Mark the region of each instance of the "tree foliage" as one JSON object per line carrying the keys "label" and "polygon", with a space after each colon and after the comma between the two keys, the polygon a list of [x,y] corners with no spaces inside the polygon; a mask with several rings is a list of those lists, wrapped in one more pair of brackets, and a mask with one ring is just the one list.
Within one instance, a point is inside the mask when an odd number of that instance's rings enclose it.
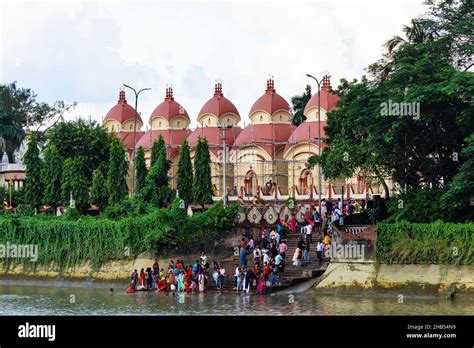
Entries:
{"label": "tree foliage", "polygon": [[194,203],[203,205],[212,202],[212,185],[211,178],[210,159],[209,146],[206,138],[199,138],[197,144],[195,153],[194,166],[193,191],[193,195]]}
{"label": "tree foliage", "polygon": [[138,193],[142,191],[145,185],[145,182],[146,176],[148,172],[146,165],[145,158],[145,153],[143,147],[140,146],[137,150],[135,161],[135,190],[134,188],[135,193]]}
{"label": "tree foliage", "polygon": [[171,191],[169,187],[169,177],[168,173],[171,167],[171,162],[166,157],[166,147],[161,134],[157,141],[154,142],[153,148],[155,151],[155,161],[150,170],[145,180],[145,187],[143,191],[143,197],[149,202],[158,207],[164,207],[171,199]]}
{"label": "tree foliage", "polygon": [[83,158],[85,174],[88,184],[91,185],[93,172],[101,165],[107,165],[109,158],[109,145],[112,137],[106,131],[106,130],[97,123],[93,121],[78,120],[76,121],[60,122],[48,132],[48,139],[50,144],[55,145],[63,159],[74,158],[79,156]]}
{"label": "tree foliage", "polygon": [[128,164],[124,147],[120,140],[115,137],[113,137],[110,143],[109,156],[109,161],[107,179],[108,202],[112,205],[119,203],[127,196],[128,192],[127,180],[128,170]]}
{"label": "tree foliage", "polygon": [[44,163],[42,173],[42,180],[44,188],[44,198],[43,203],[50,206],[55,207],[61,204],[61,180],[62,174],[63,160],[56,146],[50,143],[44,150]]}
{"label": "tree foliage", "polygon": [[68,105],[61,101],[58,101],[52,104],[36,101],[37,95],[30,89],[18,88],[15,82],[8,84],[0,84],[0,125],[0,153],[6,151],[11,161],[15,160],[13,155],[15,150],[17,150],[26,135],[24,129],[27,126],[37,133],[38,141],[42,140],[44,132],[62,118],[63,113],[76,104]]}
{"label": "tree foliage", "polygon": [[311,98],[311,87],[310,85],[306,85],[305,90],[301,95],[296,95],[291,98],[291,102],[293,106],[294,115],[293,116],[292,123],[296,126],[297,126],[302,123],[306,120],[306,116],[304,114],[304,110],[308,102]]}
{"label": "tree foliage", "polygon": [[34,207],[38,207],[42,203],[43,197],[43,187],[41,178],[42,162],[39,156],[39,151],[37,139],[37,135],[33,133],[30,137],[28,144],[27,149],[24,156],[25,176],[25,182],[24,187],[25,195],[25,199],[28,204]]}
{"label": "tree foliage", "polygon": [[90,200],[91,204],[95,205],[102,209],[106,207],[108,203],[107,178],[105,172],[103,165],[94,171],[94,175],[93,179],[90,194]]}
{"label": "tree foliage", "polygon": [[157,140],[155,140],[152,146],[150,160],[150,165],[153,166],[156,162],[160,153],[164,149],[165,153],[166,151],[166,146],[163,138],[161,134],[160,134]]}
{"label": "tree foliage", "polygon": [[62,179],[61,187],[62,195],[62,202],[69,205],[71,193],[77,207],[82,210],[87,205],[89,196],[88,183],[85,174],[85,160],[81,157],[74,158],[69,158],[64,161]]}
{"label": "tree foliage", "polygon": [[[426,19],[418,19],[412,22],[412,27],[404,28],[408,38],[401,44],[390,43],[390,52],[378,62],[369,67],[370,79],[363,77],[360,82],[342,80],[337,92],[340,96],[338,107],[329,113],[325,132],[327,136],[326,143],[330,146],[323,150],[321,158],[313,157],[308,161],[310,165],[321,163],[325,176],[331,178],[342,176],[349,177],[360,170],[364,176],[380,181],[384,185],[386,197],[390,194],[383,178],[390,175],[400,187],[409,189],[423,187],[441,187],[452,181],[459,164],[454,158],[465,145],[465,140],[473,131],[474,77],[471,71],[460,70],[456,62],[459,57],[452,51],[456,35],[448,33],[452,26],[444,24],[444,18],[432,16]],[[459,15],[463,14],[464,3],[454,1]],[[464,30],[463,35],[469,35],[470,28],[459,24],[455,30]],[[434,6],[445,7],[446,1]],[[468,23],[458,18],[459,23]]]}
{"label": "tree foliage", "polygon": [[184,140],[180,147],[180,155],[178,164],[177,181],[177,188],[180,196],[184,201],[187,204],[191,203],[193,199],[192,187],[193,183],[193,171],[191,159],[190,154],[190,150],[189,145],[187,140]]}
{"label": "tree foliage", "polygon": [[466,146],[461,153],[462,164],[458,168],[457,173],[447,187],[447,190],[441,198],[441,207],[449,213],[451,219],[460,221],[467,220],[472,220],[474,217],[474,210],[472,204],[474,200],[474,132],[466,140]]}

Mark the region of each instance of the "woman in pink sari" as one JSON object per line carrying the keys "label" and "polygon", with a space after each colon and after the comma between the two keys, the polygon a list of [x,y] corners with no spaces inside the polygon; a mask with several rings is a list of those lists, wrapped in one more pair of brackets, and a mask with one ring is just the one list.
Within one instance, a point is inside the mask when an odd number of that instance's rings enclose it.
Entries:
{"label": "woman in pink sari", "polygon": [[296,233],[297,224],[297,220],[295,215],[292,215],[289,226],[292,233]]}
{"label": "woman in pink sari", "polygon": [[266,288],[266,285],[263,273],[261,273],[260,276],[257,287],[257,293],[262,294],[263,294]]}

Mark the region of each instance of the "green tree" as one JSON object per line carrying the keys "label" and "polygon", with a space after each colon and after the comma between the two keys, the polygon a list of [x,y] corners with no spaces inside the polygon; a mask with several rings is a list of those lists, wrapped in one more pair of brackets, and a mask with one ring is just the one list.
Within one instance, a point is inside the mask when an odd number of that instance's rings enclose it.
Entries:
{"label": "green tree", "polygon": [[[453,155],[459,153],[465,145],[465,140],[473,131],[474,77],[471,71],[461,71],[457,66],[457,58],[447,43],[446,33],[436,31],[444,20],[432,18],[425,21],[417,21],[424,28],[414,27],[411,39],[391,51],[390,59],[384,62],[386,69],[369,69],[371,79],[363,78],[360,83],[356,81],[349,83],[343,79],[337,91],[341,98],[337,108],[329,112],[326,130],[328,148],[324,149],[321,158],[311,157],[308,164],[321,163],[325,177],[349,176],[361,169],[365,175],[376,177],[384,186],[386,198],[389,189],[384,183],[383,177],[390,176],[401,186],[409,189],[423,187],[442,187],[452,180],[460,162],[453,161]],[[466,36],[469,30],[464,28]]]}
{"label": "green tree", "polygon": [[114,137],[113,137],[110,144],[109,157],[109,161],[107,179],[108,200],[110,205],[116,204],[122,201],[127,196],[128,190],[127,184],[128,164],[124,147],[120,140]]}
{"label": "green tree", "polygon": [[180,147],[180,155],[178,164],[177,181],[177,188],[180,196],[184,201],[187,204],[191,203],[193,199],[192,187],[193,183],[193,171],[191,159],[190,154],[190,150],[189,145],[187,140],[184,140]]}
{"label": "green tree", "polygon": [[85,176],[85,160],[81,157],[74,158],[69,158],[64,161],[62,176],[61,190],[62,192],[62,200],[64,204],[69,204],[71,193],[77,207],[80,211],[85,208],[88,202],[89,193],[87,180]]}
{"label": "green tree", "polygon": [[195,171],[193,181],[193,195],[194,203],[203,205],[212,202],[212,187],[211,178],[210,159],[209,146],[207,140],[199,137],[197,145],[194,162],[194,169]]}
{"label": "green tree", "polygon": [[91,185],[93,172],[101,165],[107,166],[109,161],[109,147],[112,136],[108,134],[106,130],[97,123],[93,121],[78,120],[78,121],[61,122],[54,126],[48,133],[48,139],[50,144],[55,145],[63,159],[74,158],[79,156],[83,158],[85,167],[85,175],[89,186]]}
{"label": "green tree", "polygon": [[61,180],[62,174],[63,160],[60,155],[58,150],[55,145],[49,144],[44,151],[44,163],[42,173],[42,180],[44,188],[44,203],[50,206],[55,207],[61,204]]}
{"label": "green tree", "polygon": [[302,123],[306,120],[306,116],[304,115],[304,111],[306,106],[308,102],[311,98],[311,87],[310,85],[306,85],[305,90],[303,94],[294,96],[291,98],[291,102],[293,106],[294,115],[293,116],[292,123],[296,126],[297,126]]}
{"label": "green tree", "polygon": [[24,188],[25,192],[25,199],[27,203],[34,207],[38,207],[42,203],[43,199],[43,187],[41,178],[42,162],[39,156],[39,151],[36,134],[33,133],[30,137],[28,144],[27,150],[24,155],[25,177],[25,184]]}
{"label": "green tree", "polygon": [[143,195],[146,200],[159,207],[163,207],[170,202],[171,196],[171,191],[169,187],[169,176],[168,174],[171,167],[171,161],[167,160],[166,155],[166,148],[161,134],[159,138],[154,145],[156,159],[149,172],[145,180],[145,187],[143,191]]}
{"label": "green tree", "polygon": [[160,134],[157,140],[153,143],[151,151],[150,164],[152,166],[155,164],[161,151],[163,151],[164,150],[166,154],[166,146],[163,138],[161,134]]}
{"label": "green tree", "polygon": [[147,170],[145,159],[145,155],[143,147],[140,146],[137,151],[135,161],[135,193],[137,193],[141,192],[145,185],[145,181],[146,177],[148,171]]}
{"label": "green tree", "polygon": [[101,166],[94,172],[94,178],[93,176],[92,186],[90,194],[90,200],[91,204],[98,206],[101,210],[107,206],[108,200],[107,181],[104,168],[105,167]]}
{"label": "green tree", "polygon": [[471,203],[474,199],[474,132],[466,140],[466,146],[461,153],[462,163],[458,168],[457,172],[452,181],[447,187],[447,192],[441,197],[440,204],[443,210],[447,211],[451,219],[460,221],[465,220],[472,220],[474,215]]}
{"label": "green tree", "polygon": [[[18,88],[15,82],[8,84],[0,84],[0,125],[0,153],[6,151],[11,161],[14,161],[14,152],[20,145],[25,138],[26,134],[23,128],[28,126],[36,132],[38,142],[42,141],[44,133],[53,125],[62,118],[63,113],[76,104],[68,105],[61,101],[50,104],[36,101],[37,95],[30,89]],[[45,126],[49,123],[49,127]]]}

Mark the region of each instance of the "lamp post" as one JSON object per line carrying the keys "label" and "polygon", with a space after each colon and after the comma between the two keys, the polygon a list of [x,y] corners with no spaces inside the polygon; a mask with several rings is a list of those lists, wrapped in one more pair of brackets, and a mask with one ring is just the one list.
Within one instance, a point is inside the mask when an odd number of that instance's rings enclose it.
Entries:
{"label": "lamp post", "polygon": [[226,184],[226,175],[227,177],[226,168],[226,160],[227,162],[226,155],[226,129],[230,129],[233,127],[231,123],[226,125],[218,122],[217,126],[218,128],[223,130],[223,135],[220,140],[223,140],[223,157],[222,155],[223,163],[223,206],[225,209],[226,205],[226,201],[227,197],[226,192],[227,189]]}
{"label": "lamp post", "polygon": [[[135,167],[135,163],[136,143],[136,127],[138,110],[137,109],[138,101],[138,97],[139,95],[142,91],[151,90],[151,88],[146,88],[142,89],[137,92],[134,88],[128,85],[124,84],[122,85],[132,90],[135,94],[135,106],[134,127],[134,134],[133,143],[132,162],[134,167]],[[134,188],[135,182],[135,174],[136,176],[135,168],[133,168],[132,183],[132,195],[134,195],[135,191],[135,186]]]}
{"label": "lamp post", "polygon": [[[321,133],[320,112],[320,85],[324,78],[318,81],[315,77],[309,74],[305,74],[316,81],[318,88],[318,92],[317,90],[318,96],[318,158],[321,158]],[[321,216],[321,194],[322,188],[321,171],[321,167],[319,163],[318,166],[318,199],[319,213]]]}

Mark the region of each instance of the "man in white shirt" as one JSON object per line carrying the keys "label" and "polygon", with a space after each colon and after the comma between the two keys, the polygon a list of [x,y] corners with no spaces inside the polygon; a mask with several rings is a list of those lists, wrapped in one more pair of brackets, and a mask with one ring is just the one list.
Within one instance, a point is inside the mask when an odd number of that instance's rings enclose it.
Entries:
{"label": "man in white shirt", "polygon": [[305,227],[306,233],[309,243],[312,243],[312,225],[308,223]]}
{"label": "man in white shirt", "polygon": [[263,263],[264,264],[266,263],[270,264],[270,259],[269,252],[267,252],[264,254]]}
{"label": "man in white shirt", "polygon": [[203,268],[207,263],[207,257],[204,252],[202,252],[201,259],[201,264]]}
{"label": "man in white shirt", "polygon": [[260,266],[260,259],[261,253],[260,248],[259,249],[258,247],[253,250],[254,261],[255,263],[256,264]]}
{"label": "man in white shirt", "polygon": [[324,249],[324,245],[322,240],[320,239],[318,242],[316,249],[318,260],[319,258],[319,265],[321,265],[323,260],[322,259],[322,254]]}

